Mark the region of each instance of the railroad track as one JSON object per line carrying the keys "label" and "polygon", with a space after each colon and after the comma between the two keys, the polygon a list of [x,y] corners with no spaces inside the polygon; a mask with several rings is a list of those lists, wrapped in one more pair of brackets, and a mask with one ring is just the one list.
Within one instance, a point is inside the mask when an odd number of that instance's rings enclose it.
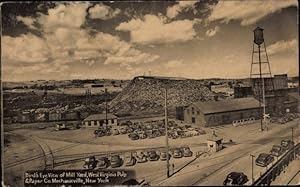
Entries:
{"label": "railroad track", "polygon": [[44,157],[44,170],[53,169],[54,167],[54,157],[52,151],[47,143],[43,142],[40,138],[35,137],[31,137],[31,139],[35,141],[40,147],[42,150]]}
{"label": "railroad track", "polygon": [[25,138],[30,139],[35,142],[39,146],[42,151],[42,153],[20,160],[17,161],[12,163],[5,164],[4,168],[6,169],[9,168],[17,166],[34,160],[39,159],[44,157],[45,161],[45,169],[52,168],[54,167],[54,153],[68,149],[79,145],[81,144],[76,143],[64,146],[54,150],[51,150],[48,144],[44,143],[40,138],[36,137],[25,136],[20,134],[10,132],[8,133],[12,134],[25,137]]}

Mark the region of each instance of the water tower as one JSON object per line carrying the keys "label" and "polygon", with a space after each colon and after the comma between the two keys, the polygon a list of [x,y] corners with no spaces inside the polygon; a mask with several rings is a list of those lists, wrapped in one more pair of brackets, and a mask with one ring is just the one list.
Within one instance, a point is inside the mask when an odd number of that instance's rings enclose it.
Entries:
{"label": "water tower", "polygon": [[254,32],[254,37],[252,55],[252,60],[250,74],[250,80],[254,96],[256,98],[260,101],[260,109],[262,103],[263,108],[261,111],[261,130],[263,130],[263,123],[266,122],[266,118],[270,115],[266,113],[266,100],[265,102],[266,94],[266,90],[268,95],[269,94],[274,91],[274,87],[272,75],[266,48],[264,38],[263,29],[259,27],[256,27],[253,32]]}

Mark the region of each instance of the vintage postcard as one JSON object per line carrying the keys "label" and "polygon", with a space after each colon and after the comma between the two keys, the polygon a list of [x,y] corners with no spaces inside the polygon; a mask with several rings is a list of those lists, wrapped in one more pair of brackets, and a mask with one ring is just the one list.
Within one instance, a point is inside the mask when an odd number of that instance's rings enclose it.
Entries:
{"label": "vintage postcard", "polygon": [[2,186],[118,186],[122,185],[154,186],[295,185],[300,185],[300,148],[299,59],[298,0],[227,0],[137,1],[93,1],[1,2],[1,146]]}

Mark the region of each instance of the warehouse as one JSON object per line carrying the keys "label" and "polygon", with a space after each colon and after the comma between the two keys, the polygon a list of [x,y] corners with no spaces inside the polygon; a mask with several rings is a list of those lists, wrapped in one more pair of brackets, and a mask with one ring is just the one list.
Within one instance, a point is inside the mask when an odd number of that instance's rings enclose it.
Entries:
{"label": "warehouse", "polygon": [[201,126],[205,126],[205,127],[221,125],[226,124],[232,124],[232,121],[245,119],[246,120],[252,118],[256,119],[260,119],[260,112],[259,103],[256,99],[252,98],[239,98],[237,99],[231,99],[220,101],[196,102],[187,107],[184,112],[184,122]]}
{"label": "warehouse", "polygon": [[88,127],[101,127],[105,126],[106,122],[106,118],[108,122],[109,127],[110,126],[116,126],[117,124],[117,116],[116,116],[112,114],[108,113],[107,115],[105,114],[94,114],[89,116],[83,120],[83,126]]}

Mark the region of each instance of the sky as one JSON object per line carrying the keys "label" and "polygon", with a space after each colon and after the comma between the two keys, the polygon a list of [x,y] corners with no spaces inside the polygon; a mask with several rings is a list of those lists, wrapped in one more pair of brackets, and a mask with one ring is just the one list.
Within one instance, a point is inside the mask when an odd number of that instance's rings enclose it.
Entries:
{"label": "sky", "polygon": [[199,1],[145,1],[69,2],[49,2],[5,3],[1,5],[2,26],[1,49],[2,81],[54,80],[89,79],[131,79],[136,76],[143,75],[179,77],[198,79],[215,78],[246,78],[250,76],[250,70],[252,59],[253,37],[253,30],[258,26],[264,29],[264,37],[272,74],[288,74],[288,76],[297,76],[299,71],[298,60],[298,0],[255,0],[235,1],[201,0]]}

